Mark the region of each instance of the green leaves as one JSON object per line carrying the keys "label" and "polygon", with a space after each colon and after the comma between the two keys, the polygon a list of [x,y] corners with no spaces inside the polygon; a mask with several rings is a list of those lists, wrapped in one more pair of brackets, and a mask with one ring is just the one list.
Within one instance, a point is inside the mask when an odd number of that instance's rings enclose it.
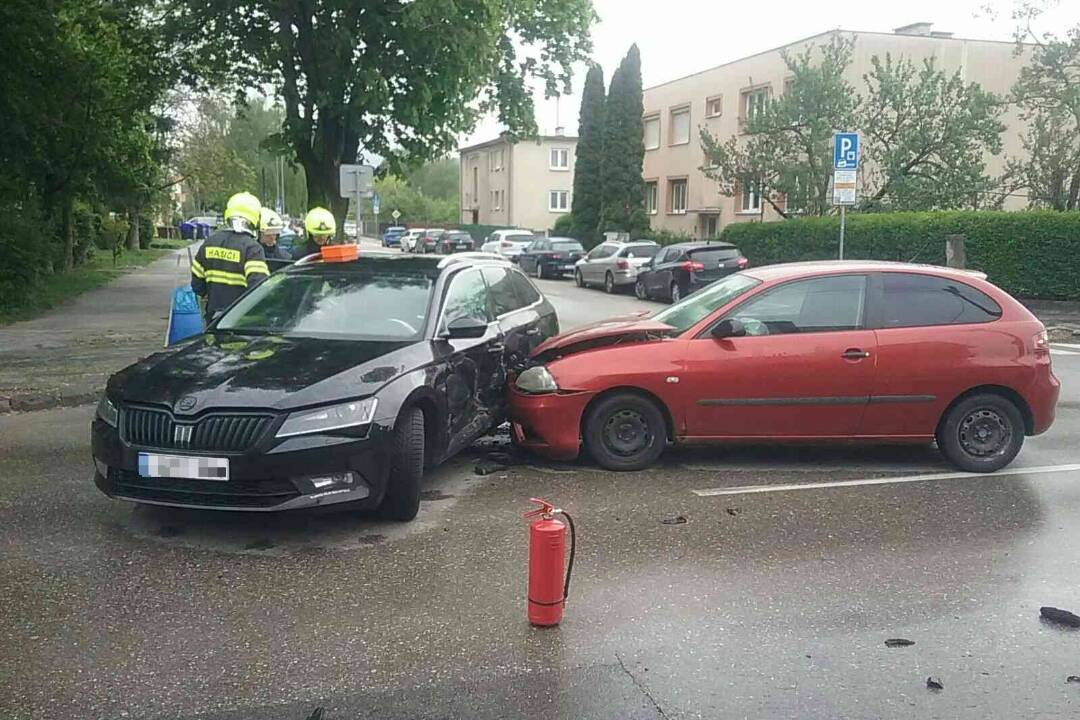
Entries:
{"label": "green leaves", "polygon": [[591,247],[599,238],[598,229],[601,211],[602,165],[604,157],[604,132],[606,99],[602,67],[593,64],[589,69],[585,80],[579,117],[578,142],[575,152],[574,180],[572,198],[572,215],[564,216],[572,219],[570,234]]}
{"label": "green leaves", "polygon": [[644,151],[642,114],[643,109],[640,55],[637,46],[633,44],[613,75],[604,112],[603,137],[603,153],[600,188],[601,204],[598,228],[600,232],[610,231],[627,232],[635,235],[648,229],[649,222],[644,210],[644,184],[642,178]]}

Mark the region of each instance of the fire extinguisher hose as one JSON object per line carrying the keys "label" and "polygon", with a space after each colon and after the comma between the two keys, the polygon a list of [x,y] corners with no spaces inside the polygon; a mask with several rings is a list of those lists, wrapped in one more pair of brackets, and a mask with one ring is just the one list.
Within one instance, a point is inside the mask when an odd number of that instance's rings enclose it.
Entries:
{"label": "fire extinguisher hose", "polygon": [[568,597],[575,557],[576,545],[576,535],[574,523],[571,516],[562,509],[557,511],[564,516],[567,520],[570,531],[570,551],[564,586],[563,603],[565,603]]}

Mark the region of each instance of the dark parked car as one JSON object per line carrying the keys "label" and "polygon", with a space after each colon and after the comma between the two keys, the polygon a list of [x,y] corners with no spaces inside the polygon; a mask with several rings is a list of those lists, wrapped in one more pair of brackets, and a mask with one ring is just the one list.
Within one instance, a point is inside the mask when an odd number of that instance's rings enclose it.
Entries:
{"label": "dark parked car", "polygon": [[443,254],[451,254],[455,252],[471,251],[475,249],[475,242],[472,237],[468,232],[451,230],[444,233],[440,236],[436,245],[436,252]]}
{"label": "dark parked car", "polygon": [[524,271],[533,275],[537,278],[556,277],[574,273],[576,263],[585,253],[583,246],[576,239],[560,237],[539,238],[518,255],[518,263]]}
{"label": "dark parked car", "polygon": [[349,262],[302,261],[273,275],[241,297],[201,336],[136,363],[111,377],[91,428],[96,485],[109,496],[136,502],[198,508],[267,511],[351,503],[399,520],[410,520],[417,513],[422,472],[458,452],[505,418],[505,379],[541,341],[559,332],[555,310],[521,271],[505,260],[459,255],[443,258],[371,253]]}
{"label": "dark parked car", "polygon": [[442,229],[429,229],[424,231],[416,241],[411,252],[422,254],[427,253],[435,253],[437,250],[437,246],[440,239],[446,231]]}
{"label": "dark parked car", "polygon": [[635,294],[639,299],[661,299],[677,302],[687,295],[717,280],[746,268],[749,262],[733,244],[720,242],[689,242],[670,245],[664,248],[645,266],[636,279]]}

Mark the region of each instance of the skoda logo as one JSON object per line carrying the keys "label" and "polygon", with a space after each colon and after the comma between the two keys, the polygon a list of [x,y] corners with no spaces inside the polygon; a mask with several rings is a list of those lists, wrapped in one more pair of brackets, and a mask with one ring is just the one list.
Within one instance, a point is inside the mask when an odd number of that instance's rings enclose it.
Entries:
{"label": "skoda logo", "polygon": [[184,412],[194,409],[197,403],[197,399],[193,396],[184,396],[177,402],[177,409]]}

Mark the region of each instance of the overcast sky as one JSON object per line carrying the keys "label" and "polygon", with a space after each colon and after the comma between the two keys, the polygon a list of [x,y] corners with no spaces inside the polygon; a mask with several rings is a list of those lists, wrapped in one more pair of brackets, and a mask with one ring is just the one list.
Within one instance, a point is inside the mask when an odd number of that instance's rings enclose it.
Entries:
{"label": "overcast sky", "polygon": [[[1013,38],[1012,0],[861,0],[847,3],[833,0],[752,0],[746,3],[715,0],[593,0],[600,20],[593,28],[593,59],[603,66],[606,83],[631,44],[636,42],[641,52],[643,84],[648,87],[835,28],[856,31],[891,32],[894,28],[917,22],[932,22],[934,30],[952,32],[959,37],[1008,40]],[[542,133],[551,134],[560,121],[569,135],[575,133],[585,69],[579,69],[573,84],[574,95],[562,97],[557,107],[555,100],[544,100],[542,92],[536,94],[537,122]],[[1065,0],[1052,9],[1041,24],[1044,29],[1062,31],[1080,22],[1080,0]],[[502,127],[491,117],[462,141],[463,145],[492,139]],[[994,20],[980,9],[988,5],[997,16]]]}

